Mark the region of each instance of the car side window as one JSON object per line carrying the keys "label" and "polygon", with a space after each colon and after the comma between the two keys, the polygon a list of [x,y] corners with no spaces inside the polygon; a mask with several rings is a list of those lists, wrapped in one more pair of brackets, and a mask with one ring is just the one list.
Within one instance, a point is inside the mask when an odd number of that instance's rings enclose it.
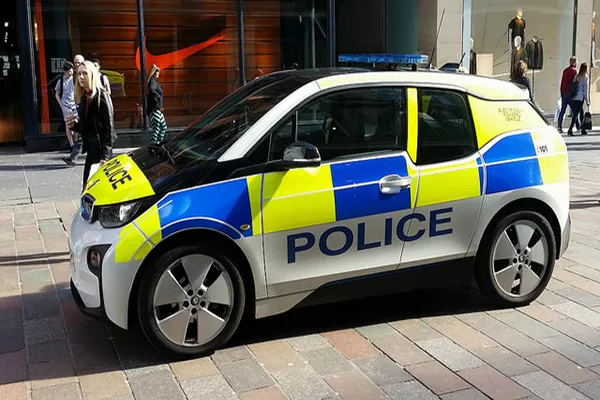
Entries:
{"label": "car side window", "polygon": [[422,165],[456,160],[474,153],[477,149],[476,135],[470,115],[466,98],[463,94],[451,90],[435,89],[419,89],[418,102],[418,131],[417,164]]}
{"label": "car side window", "polygon": [[406,150],[407,139],[405,89],[392,87],[350,89],[328,94],[311,101],[300,109],[272,134],[270,160],[280,160],[286,147],[296,141],[306,141],[318,147],[323,162],[397,151]]}

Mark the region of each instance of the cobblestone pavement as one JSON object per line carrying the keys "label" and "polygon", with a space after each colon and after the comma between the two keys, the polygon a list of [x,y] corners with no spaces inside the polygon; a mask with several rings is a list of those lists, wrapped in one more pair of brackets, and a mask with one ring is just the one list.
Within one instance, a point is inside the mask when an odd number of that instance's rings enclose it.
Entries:
{"label": "cobblestone pavement", "polygon": [[552,281],[538,301],[520,309],[494,310],[475,289],[410,293],[296,311],[256,322],[235,337],[232,345],[210,357],[182,362],[171,362],[150,349],[139,333],[111,329],[82,315],[74,305],[68,289],[67,233],[80,187],[81,167],[64,169],[58,153],[28,154],[0,151],[0,399],[213,399],[432,399],[459,400],[486,399],[600,399],[600,202],[600,134],[569,138],[573,229],[569,251],[558,263]]}

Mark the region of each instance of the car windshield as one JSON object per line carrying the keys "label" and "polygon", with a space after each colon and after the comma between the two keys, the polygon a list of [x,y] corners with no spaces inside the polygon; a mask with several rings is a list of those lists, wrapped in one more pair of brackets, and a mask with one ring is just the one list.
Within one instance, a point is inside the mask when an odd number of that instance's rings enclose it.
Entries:
{"label": "car windshield", "polygon": [[173,159],[183,158],[195,161],[213,160],[218,158],[264,115],[283,99],[309,81],[295,76],[286,76],[282,77],[275,74],[251,82],[229,95],[180,133],[165,143],[165,148]]}

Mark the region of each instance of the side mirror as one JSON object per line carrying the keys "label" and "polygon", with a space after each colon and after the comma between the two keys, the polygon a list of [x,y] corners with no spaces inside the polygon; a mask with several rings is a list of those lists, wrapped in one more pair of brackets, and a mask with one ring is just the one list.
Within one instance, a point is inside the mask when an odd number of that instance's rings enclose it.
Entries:
{"label": "side mirror", "polygon": [[297,141],[288,146],[284,151],[283,158],[284,159],[271,163],[273,167],[278,170],[283,170],[299,168],[317,167],[321,165],[321,157],[317,147],[307,142]]}

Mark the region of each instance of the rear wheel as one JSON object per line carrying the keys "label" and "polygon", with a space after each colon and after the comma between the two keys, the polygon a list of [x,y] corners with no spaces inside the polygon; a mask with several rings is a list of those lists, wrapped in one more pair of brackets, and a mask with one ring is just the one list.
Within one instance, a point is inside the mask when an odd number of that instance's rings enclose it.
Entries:
{"label": "rear wheel", "polygon": [[483,239],[478,257],[478,263],[476,271],[476,277],[480,287],[487,296],[498,305],[514,307],[528,304],[539,296],[547,286],[552,274],[556,257],[556,239],[548,220],[541,214],[529,211],[520,211],[502,218],[493,230],[488,233]]}
{"label": "rear wheel", "polygon": [[176,248],[163,253],[145,272],[138,293],[138,314],[140,325],[147,338],[155,347],[180,356],[202,356],[210,354],[225,344],[235,332],[240,322],[245,305],[245,293],[241,275],[231,260],[220,251],[218,246],[199,245]]}

